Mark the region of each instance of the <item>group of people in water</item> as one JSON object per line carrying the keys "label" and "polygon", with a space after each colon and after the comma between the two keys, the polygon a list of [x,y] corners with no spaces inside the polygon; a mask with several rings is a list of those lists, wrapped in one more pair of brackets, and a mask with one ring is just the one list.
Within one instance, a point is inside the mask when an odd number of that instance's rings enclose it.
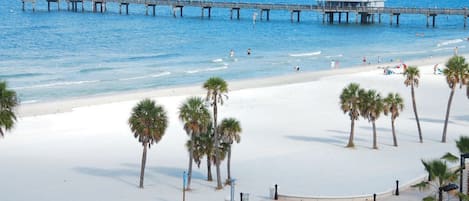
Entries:
{"label": "group of people in water", "polygon": [[[230,56],[232,59],[235,55],[235,53],[233,49],[231,49],[230,52]],[[248,48],[247,51],[247,55],[250,56],[251,54],[251,48]]]}

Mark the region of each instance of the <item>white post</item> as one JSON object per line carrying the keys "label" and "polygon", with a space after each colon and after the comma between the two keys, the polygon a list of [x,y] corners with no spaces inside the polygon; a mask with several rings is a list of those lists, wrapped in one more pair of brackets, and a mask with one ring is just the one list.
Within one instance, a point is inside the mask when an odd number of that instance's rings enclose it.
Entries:
{"label": "white post", "polygon": [[230,188],[231,186],[230,190],[231,189],[230,201],[235,201],[234,198],[235,200],[234,196],[235,198],[235,179],[231,179],[231,183]]}

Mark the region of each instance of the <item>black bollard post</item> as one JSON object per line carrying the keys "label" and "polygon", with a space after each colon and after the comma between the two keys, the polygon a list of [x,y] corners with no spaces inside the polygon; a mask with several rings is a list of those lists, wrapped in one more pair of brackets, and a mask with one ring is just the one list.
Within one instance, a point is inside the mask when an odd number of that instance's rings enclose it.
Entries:
{"label": "black bollard post", "polygon": [[396,180],[396,188],[395,195],[398,196],[399,196],[399,180]]}
{"label": "black bollard post", "polygon": [[274,200],[278,200],[278,186],[279,185],[275,184],[275,189]]}
{"label": "black bollard post", "polygon": [[241,191],[240,196],[240,201],[243,201],[243,193]]}
{"label": "black bollard post", "polygon": [[373,194],[373,201],[376,201],[376,194]]}

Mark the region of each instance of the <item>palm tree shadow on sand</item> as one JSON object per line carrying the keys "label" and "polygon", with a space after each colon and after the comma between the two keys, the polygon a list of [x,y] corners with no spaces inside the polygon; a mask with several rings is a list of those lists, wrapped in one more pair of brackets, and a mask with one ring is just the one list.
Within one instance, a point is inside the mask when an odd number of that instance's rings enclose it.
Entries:
{"label": "palm tree shadow on sand", "polygon": [[[322,137],[307,136],[293,135],[288,135],[284,137],[291,140],[306,142],[315,142],[322,143],[330,145],[332,145],[340,147],[344,147],[347,143],[348,137],[349,132],[333,130],[325,130],[328,132],[344,134],[344,136],[340,136],[334,135],[336,136]],[[359,139],[356,138],[357,141],[363,141],[363,139],[357,138]]]}
{"label": "palm tree shadow on sand", "polygon": [[[330,130],[326,130],[326,132],[341,134],[342,135],[334,135],[330,137],[333,137],[337,139],[340,139],[342,142],[347,143],[350,135],[350,131],[333,130],[329,129]],[[361,138],[356,135],[355,135],[354,139],[355,141],[359,141],[363,142],[366,141],[365,139]]]}
{"label": "palm tree shadow on sand", "polygon": [[[101,177],[113,179],[131,186],[138,186],[137,181],[140,175],[139,169],[140,165],[136,164],[126,163],[121,164],[125,168],[111,168],[107,169],[105,168],[85,167],[81,167],[81,166],[73,168],[77,172],[88,175],[97,177]],[[156,166],[147,166],[146,169],[145,178],[151,179],[156,178],[155,173],[172,177],[181,178],[182,180],[183,172],[187,170],[185,169],[173,167]],[[203,174],[197,171],[193,171],[193,178],[202,180],[205,178]]]}
{"label": "palm tree shadow on sand", "polygon": [[[181,178],[184,172],[187,172],[187,169],[177,167],[159,166],[148,166],[147,169],[150,173],[155,173],[172,177]],[[201,172],[197,171],[193,171],[192,174],[192,178],[199,179],[205,179],[205,177]],[[124,163],[121,165],[133,168],[140,168],[140,164]]]}
{"label": "palm tree shadow on sand", "polygon": [[[107,169],[103,168],[85,167],[81,167],[79,166],[72,169],[80,173],[92,176],[99,177],[103,177],[113,179],[119,181],[128,185],[137,187],[138,185],[137,180],[139,177],[140,172],[138,168],[134,170],[133,169],[125,168],[121,168]],[[123,178],[135,178],[130,181]]]}
{"label": "palm tree shadow on sand", "polygon": [[[444,124],[445,120],[444,122],[444,119],[440,119],[428,118],[420,118],[419,120],[423,122],[431,123]],[[448,120],[448,123],[453,124],[454,124],[456,123],[450,120]],[[415,118],[408,118],[411,120],[415,121]]]}
{"label": "palm tree shadow on sand", "polygon": [[[161,174],[182,179],[183,173],[188,171],[187,170],[187,169],[172,167],[156,166],[158,167],[149,167],[149,170]],[[192,170],[192,178],[195,179],[199,179],[204,180],[205,178],[205,177],[201,172]]]}
{"label": "palm tree shadow on sand", "polygon": [[[376,130],[382,132],[392,132],[392,130],[388,128],[377,127]],[[371,131],[372,129],[372,127],[369,127],[363,126],[359,128],[362,129]]]}
{"label": "palm tree shadow on sand", "polygon": [[462,115],[460,116],[455,116],[454,118],[459,121],[464,121],[469,122],[469,115]]}

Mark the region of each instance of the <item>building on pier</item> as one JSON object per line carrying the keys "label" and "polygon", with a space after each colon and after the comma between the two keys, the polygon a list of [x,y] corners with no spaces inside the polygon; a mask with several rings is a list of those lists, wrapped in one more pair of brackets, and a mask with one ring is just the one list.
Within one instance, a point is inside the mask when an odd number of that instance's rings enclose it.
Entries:
{"label": "building on pier", "polygon": [[362,7],[366,7],[383,8],[384,6],[384,0],[317,0],[317,4],[320,6],[327,7],[346,7],[353,8]]}
{"label": "building on pier", "polygon": [[[345,20],[347,24],[349,21],[349,13],[352,12],[357,16],[355,17],[357,24],[359,20],[363,24],[374,23],[376,11],[375,10],[383,9],[385,0],[317,0],[317,4],[319,8],[322,8],[323,18],[323,23],[327,21],[332,24],[334,21],[335,15],[338,15],[338,22],[341,23],[342,19],[342,14],[345,13]],[[381,14],[378,14],[379,22],[381,22]]]}

